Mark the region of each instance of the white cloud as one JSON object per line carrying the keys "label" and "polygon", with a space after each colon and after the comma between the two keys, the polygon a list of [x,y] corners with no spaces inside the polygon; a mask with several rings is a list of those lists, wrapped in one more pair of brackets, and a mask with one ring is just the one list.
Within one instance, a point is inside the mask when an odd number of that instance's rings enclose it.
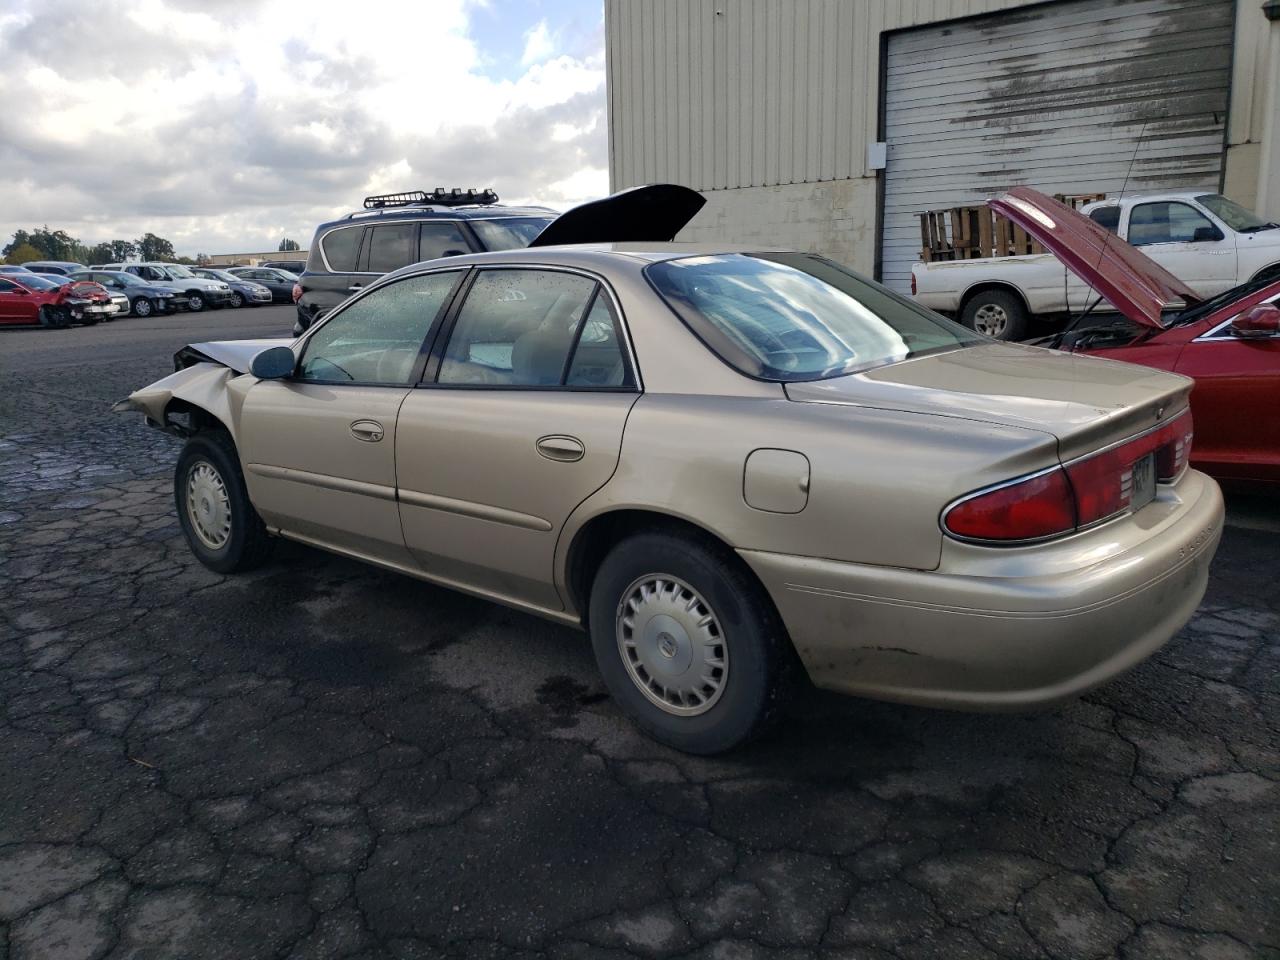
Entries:
{"label": "white cloud", "polygon": [[306,245],[317,222],[357,207],[366,192],[446,186],[494,186],[505,199],[565,207],[607,192],[603,38],[600,27],[586,50],[557,50],[557,31],[544,19],[525,33],[522,61],[488,75],[490,61],[470,31],[476,0],[433,0],[429,3],[363,0],[359,20],[377,28],[353,28],[348,0],[258,0],[210,5],[197,0],[132,0],[90,5],[77,0],[10,0],[0,18],[0,88],[13,108],[0,112],[0,244],[16,229],[48,224],[90,243],[154,232],[172,240],[180,253],[227,252],[273,244],[284,232]]}

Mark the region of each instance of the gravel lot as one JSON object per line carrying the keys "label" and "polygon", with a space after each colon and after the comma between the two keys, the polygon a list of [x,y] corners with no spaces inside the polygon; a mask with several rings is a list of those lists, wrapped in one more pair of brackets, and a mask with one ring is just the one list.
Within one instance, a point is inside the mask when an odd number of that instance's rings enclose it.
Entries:
{"label": "gravel lot", "polygon": [[724,760],[689,759],[640,738],[606,698],[582,635],[489,604],[289,544],[252,576],[214,576],[190,558],[174,518],[169,472],[179,444],[108,404],[169,371],[171,353],[188,341],[288,334],[292,307],[125,321],[69,331],[0,331],[0,958],[571,957],[1146,958],[1280,958],[1280,527],[1274,507],[1236,500],[1205,605],[1190,626],[1154,660],[1083,700],[1048,715],[994,717],[932,712],[811,693],[769,739]]}

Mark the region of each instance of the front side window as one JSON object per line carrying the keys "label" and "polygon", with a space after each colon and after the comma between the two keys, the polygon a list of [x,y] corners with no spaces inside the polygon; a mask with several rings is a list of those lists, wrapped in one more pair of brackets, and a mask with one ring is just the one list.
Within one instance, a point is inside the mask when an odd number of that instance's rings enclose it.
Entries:
{"label": "front side window", "polygon": [[[481,270],[463,304],[447,344],[437,380],[440,384],[533,387],[565,385],[572,355],[597,286],[596,281],[572,273],[526,269]],[[593,340],[601,335],[597,328],[605,321],[593,318]]]}
{"label": "front side window", "polygon": [[320,244],[325,258],[333,272],[355,272],[356,262],[364,227],[360,225],[346,227],[331,231],[325,235]]}
{"label": "front side window", "polygon": [[425,261],[442,257],[468,253],[470,249],[458,223],[450,222],[428,223],[421,223],[418,260]]}
{"label": "front side window", "polygon": [[725,362],[747,376],[780,382],[813,380],[842,375],[896,361],[985,342],[982,337],[833,262],[809,253],[763,253],[687,257],[650,264],[644,271],[662,297],[694,333]]}
{"label": "front side window", "polygon": [[8,280],[0,279],[0,292],[12,292],[17,289],[17,285]]}
{"label": "front side window", "polygon": [[414,245],[417,228],[417,223],[403,223],[377,226],[371,228],[371,238],[369,244],[367,271],[383,273],[389,272],[415,262]]}
{"label": "front side window", "polygon": [[470,224],[477,234],[485,250],[494,251],[523,248],[528,246],[532,241],[555,218],[551,217],[511,217],[488,220],[471,220]]}
{"label": "front side window", "polygon": [[370,292],[333,316],[306,341],[297,379],[314,381],[396,385],[410,385],[425,337],[460,276],[459,270],[407,278]]}
{"label": "front side window", "polygon": [[1210,220],[1186,203],[1162,201],[1135,205],[1130,214],[1128,241],[1131,245],[1137,246],[1160,243],[1181,242],[1190,242],[1194,240],[1196,230],[1201,228],[1214,229]]}

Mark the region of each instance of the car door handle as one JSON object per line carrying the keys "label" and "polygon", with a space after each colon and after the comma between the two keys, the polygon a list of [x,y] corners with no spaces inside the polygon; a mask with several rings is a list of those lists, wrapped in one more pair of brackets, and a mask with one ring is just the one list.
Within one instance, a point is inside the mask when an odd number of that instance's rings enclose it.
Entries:
{"label": "car door handle", "polygon": [[585,448],[582,442],[574,437],[559,435],[541,437],[536,443],[536,448],[539,454],[548,459],[564,462],[575,462],[581,460],[585,453]]}
{"label": "car door handle", "polygon": [[354,284],[347,287],[347,292],[356,292],[363,289],[363,285],[359,284]]}
{"label": "car door handle", "polygon": [[384,436],[384,427],[376,421],[370,420],[358,420],[350,423],[350,432],[356,439],[367,442],[377,442],[382,440]]}

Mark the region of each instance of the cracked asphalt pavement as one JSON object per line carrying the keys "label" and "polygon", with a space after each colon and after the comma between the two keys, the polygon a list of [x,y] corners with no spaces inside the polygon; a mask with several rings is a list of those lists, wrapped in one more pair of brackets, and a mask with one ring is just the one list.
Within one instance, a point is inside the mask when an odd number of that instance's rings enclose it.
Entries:
{"label": "cracked asphalt pavement", "polygon": [[606,697],[584,636],[499,607],[289,543],[255,574],[223,578],[204,569],[188,554],[174,517],[170,473],[180,445],[108,404],[170,371],[171,354],[187,341],[287,334],[290,307],[123,321],[73,331],[0,331],[0,960],[99,958],[634,958],[1137,958],[1280,958],[1280,542],[1276,511],[1266,502],[1235,501],[1203,609],[1153,660],[1085,698],[1049,714],[989,716],[936,712],[807,693],[768,739],[723,759],[694,759],[640,737]]}

